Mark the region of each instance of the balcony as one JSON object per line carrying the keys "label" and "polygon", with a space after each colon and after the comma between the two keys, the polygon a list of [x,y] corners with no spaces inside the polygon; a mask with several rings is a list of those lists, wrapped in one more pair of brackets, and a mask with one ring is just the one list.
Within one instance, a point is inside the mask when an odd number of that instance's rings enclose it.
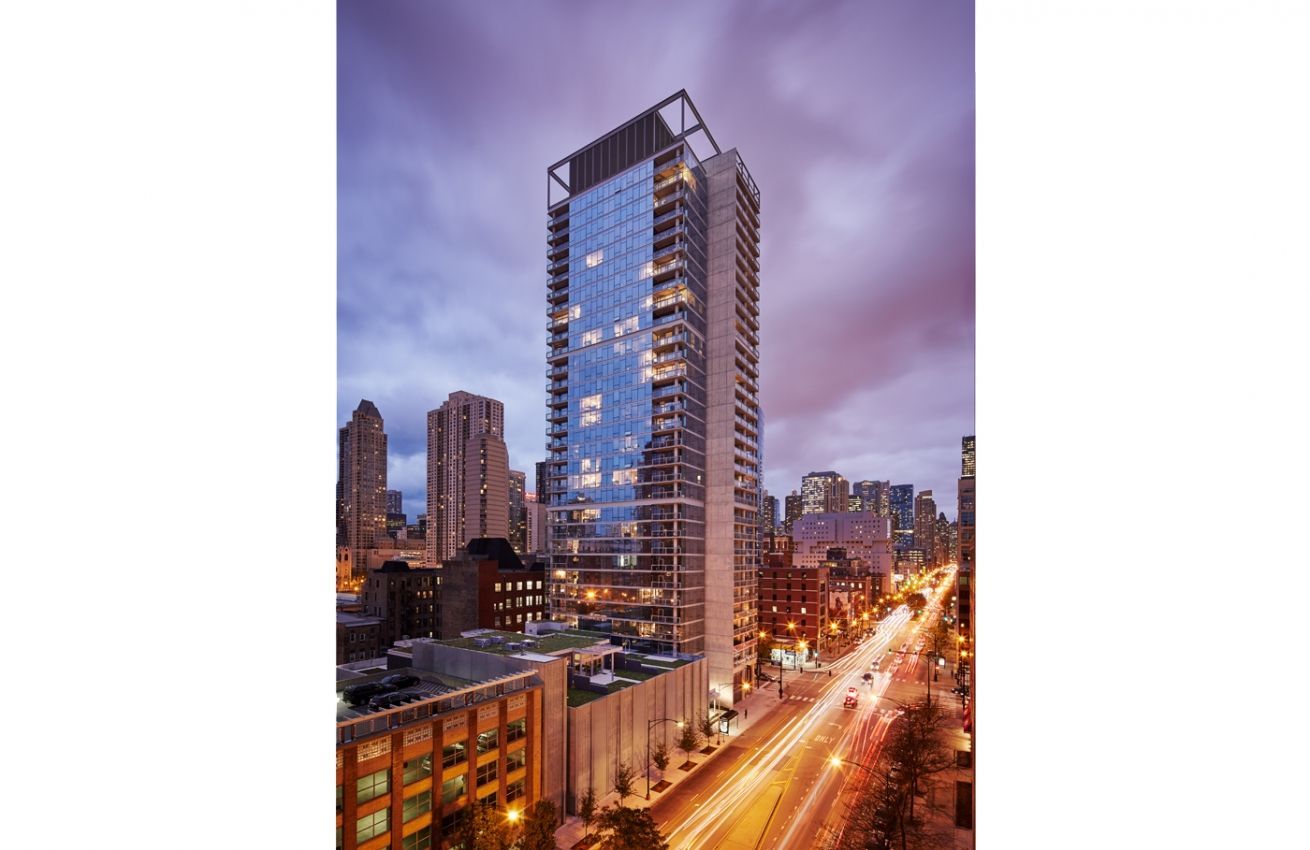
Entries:
{"label": "balcony", "polygon": [[652,389],[652,402],[655,402],[680,396],[687,394],[687,386],[685,382],[676,382],[671,384],[663,384]]}
{"label": "balcony", "polygon": [[566,407],[562,409],[552,410],[548,416],[548,422],[556,424],[567,422],[568,416]]}
{"label": "balcony", "polygon": [[652,375],[652,381],[658,383],[687,375],[687,367],[685,363],[680,365],[663,367],[655,370]]}
{"label": "balcony", "polygon": [[654,204],[654,208],[657,215],[667,210],[673,204],[677,202],[682,201],[686,198],[686,191],[680,188],[667,194],[655,198]]}
{"label": "balcony", "polygon": [[679,309],[673,312],[653,318],[652,325],[657,326],[670,324],[687,321],[689,317],[689,313],[683,309]]}
{"label": "balcony", "polygon": [[652,434],[658,434],[673,431],[680,428],[686,427],[686,421],[685,417],[677,416],[666,416],[661,418],[657,418],[652,421]]}
{"label": "balcony", "polygon": [[548,238],[548,245],[554,247],[559,245],[562,241],[567,239],[570,232],[570,228],[566,226],[561,229],[549,233]]}
{"label": "balcony", "polygon": [[566,364],[562,366],[556,366],[550,369],[548,369],[546,374],[548,378],[552,378],[566,376],[568,375],[568,368]]}
{"label": "balcony", "polygon": [[547,436],[558,436],[568,434],[568,428],[566,424],[557,424],[547,430]]}
{"label": "balcony", "polygon": [[557,332],[550,335],[548,342],[551,347],[554,348],[560,346],[567,346],[568,342],[568,332]]}
{"label": "balcony", "polygon": [[680,293],[657,300],[652,303],[652,312],[657,314],[671,310],[681,305],[689,303],[686,293]]}
{"label": "balcony", "polygon": [[675,344],[689,341],[689,335],[684,331],[671,333],[658,337],[654,337],[652,341],[652,347],[655,352],[669,347]]}
{"label": "balcony", "polygon": [[653,229],[657,232],[668,228],[670,222],[675,223],[683,218],[685,212],[685,208],[678,206],[673,209],[655,216],[652,223]]}
{"label": "balcony", "polygon": [[570,292],[567,286],[549,291],[547,300],[552,309],[567,304],[570,296]]}
{"label": "balcony", "polygon": [[656,273],[663,270],[662,260],[675,257],[683,251],[687,246],[681,241],[674,241],[672,244],[656,249],[652,256],[653,263],[656,263]]}
{"label": "balcony", "polygon": [[687,264],[685,259],[670,261],[656,267],[652,276],[652,281],[657,284],[668,281],[673,277],[675,273],[680,273],[686,268]]}

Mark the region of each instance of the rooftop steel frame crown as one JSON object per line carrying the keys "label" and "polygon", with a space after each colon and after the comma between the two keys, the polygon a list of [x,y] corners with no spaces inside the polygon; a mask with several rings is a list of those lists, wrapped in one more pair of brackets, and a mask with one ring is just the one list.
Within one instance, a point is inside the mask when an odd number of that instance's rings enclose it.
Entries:
{"label": "rooftop steel frame crown", "polygon": [[[722,152],[686,91],[682,89],[606,134],[582,147],[547,168],[547,207],[553,207],[568,200],[572,195],[581,190],[572,188],[572,175],[565,171],[571,162],[593,149],[599,148],[652,115],[656,116],[672,135],[671,143],[684,140],[692,143],[696,134],[703,133],[717,156]],[[679,128],[677,132],[667,125],[669,116],[661,113],[672,104],[678,104],[677,116],[679,120]],[[687,125],[687,113],[689,109],[694,119],[694,124]],[[563,191],[560,197],[552,196],[554,191]]]}

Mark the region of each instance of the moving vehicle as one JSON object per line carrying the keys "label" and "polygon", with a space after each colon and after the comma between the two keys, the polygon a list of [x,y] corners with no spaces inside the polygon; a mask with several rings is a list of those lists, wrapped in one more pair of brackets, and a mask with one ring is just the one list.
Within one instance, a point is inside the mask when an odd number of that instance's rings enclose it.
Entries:
{"label": "moving vehicle", "polygon": [[845,696],[844,707],[852,708],[858,706],[858,692],[856,687],[849,687]]}

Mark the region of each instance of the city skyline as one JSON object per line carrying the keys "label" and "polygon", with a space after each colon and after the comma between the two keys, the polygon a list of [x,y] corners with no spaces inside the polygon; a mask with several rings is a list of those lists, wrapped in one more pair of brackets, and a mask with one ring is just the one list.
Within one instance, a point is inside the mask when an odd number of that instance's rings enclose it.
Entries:
{"label": "city skyline", "polygon": [[[413,518],[425,510],[425,413],[458,389],[503,401],[510,467],[524,469],[542,459],[540,349],[541,164],[583,144],[632,116],[633,105],[653,103],[684,87],[712,122],[716,136],[744,140],[740,150],[778,205],[763,223],[761,402],[766,412],[764,487],[783,497],[812,469],[834,469],[851,481],[875,479],[953,493],[960,435],[973,433],[973,176],[972,11],[968,4],[940,12],[892,4],[870,10],[847,3],[820,17],[778,6],[765,17],[738,3],[691,13],[697,25],[684,39],[625,45],[641,61],[619,64],[601,32],[621,31],[639,12],[600,6],[592,38],[570,39],[574,67],[543,76],[532,70],[561,24],[544,8],[525,6],[513,14],[489,15],[455,2],[437,10],[396,3],[377,9],[340,5],[338,419],[343,422],[361,397],[388,411],[389,486],[405,493],[404,511]],[[605,87],[587,86],[587,66],[615,67]],[[595,92],[587,99],[558,97],[569,89]],[[911,207],[919,224],[912,232],[902,223]],[[759,87],[740,87],[743,74],[761,80]],[[820,278],[808,257],[824,256]]]}

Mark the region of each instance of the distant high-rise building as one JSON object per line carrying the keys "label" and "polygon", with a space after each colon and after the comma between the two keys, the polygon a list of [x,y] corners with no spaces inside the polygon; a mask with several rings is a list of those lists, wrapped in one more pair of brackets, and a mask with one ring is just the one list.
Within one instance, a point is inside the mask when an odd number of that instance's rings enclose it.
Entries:
{"label": "distant high-rise building", "polygon": [[923,550],[926,565],[933,565],[936,561],[935,547],[936,535],[936,521],[938,513],[931,489],[919,492],[915,499],[914,526],[914,546]]}
{"label": "distant high-rise building", "polygon": [[849,482],[841,475],[832,471],[812,472],[803,477],[801,491],[803,514],[818,513],[845,512],[849,506]]}
{"label": "distant high-rise building", "polygon": [[386,493],[386,531],[392,538],[403,537],[406,529],[407,519],[403,509],[403,495],[401,491],[388,489]]}
{"label": "distant high-rise building", "polygon": [[535,466],[535,491],[537,502],[541,504],[548,504],[548,476],[547,472],[548,464],[544,461],[538,461]]}
{"label": "distant high-rise building", "polygon": [[949,563],[953,560],[951,556],[951,549],[950,532],[951,524],[946,518],[943,511],[936,520],[934,549],[935,563],[939,565]]}
{"label": "distant high-rise building", "polygon": [[526,473],[521,471],[508,470],[508,499],[509,541],[516,555],[524,555],[527,551],[527,512],[525,507]]}
{"label": "distant high-rise building", "polygon": [[[736,150],[720,151],[685,92],[680,92],[548,168],[547,260],[549,421],[548,506],[552,539],[551,607],[556,620],[607,618],[623,642],[659,652],[704,653],[719,705],[731,705],[749,680],[754,654],[760,459],[758,272],[759,193]],[[707,141],[714,154],[702,160],[692,149],[698,138]]]}
{"label": "distant high-rise building", "polygon": [[502,402],[462,391],[452,393],[441,407],[428,413],[427,493],[428,521],[424,564],[432,566],[452,556],[471,539],[481,537],[507,538],[509,533],[508,484],[508,453],[503,439],[504,411]]}
{"label": "distant high-rise building", "polygon": [[792,535],[794,522],[802,516],[803,512],[803,506],[802,497],[795,491],[784,498],[784,528],[787,535]]}
{"label": "distant high-rise building", "polygon": [[975,558],[975,436],[967,436],[962,439],[962,474],[958,484],[958,511],[957,515],[959,546],[959,561],[962,572],[973,569]]}
{"label": "distant high-rise building", "polygon": [[774,496],[770,495],[766,492],[764,498],[762,512],[763,516],[762,521],[764,527],[767,533],[772,533],[777,526],[778,514],[778,499]]}
{"label": "distant high-rise building", "polygon": [[381,415],[371,400],[361,400],[349,423],[339,430],[339,475],[337,487],[337,544],[351,551],[352,570],[357,577],[363,574],[363,557],[355,557],[364,550],[373,548],[378,537],[387,534],[387,440]]}
{"label": "distant high-rise building", "polygon": [[894,548],[898,551],[903,551],[914,546],[914,484],[903,484],[892,486],[889,491],[889,507],[894,525]]}
{"label": "distant high-rise building", "polygon": [[847,510],[850,512],[863,512],[864,510],[862,497],[857,494],[853,494],[848,497],[848,506]]}
{"label": "distant high-rise building", "polygon": [[865,480],[852,485],[852,492],[861,499],[861,510],[869,512],[881,517],[890,517],[890,482]]}
{"label": "distant high-rise building", "polygon": [[535,493],[529,492],[525,494],[525,506],[527,517],[527,550],[530,555],[544,554],[548,549],[545,538],[547,515],[546,506],[540,503]]}

